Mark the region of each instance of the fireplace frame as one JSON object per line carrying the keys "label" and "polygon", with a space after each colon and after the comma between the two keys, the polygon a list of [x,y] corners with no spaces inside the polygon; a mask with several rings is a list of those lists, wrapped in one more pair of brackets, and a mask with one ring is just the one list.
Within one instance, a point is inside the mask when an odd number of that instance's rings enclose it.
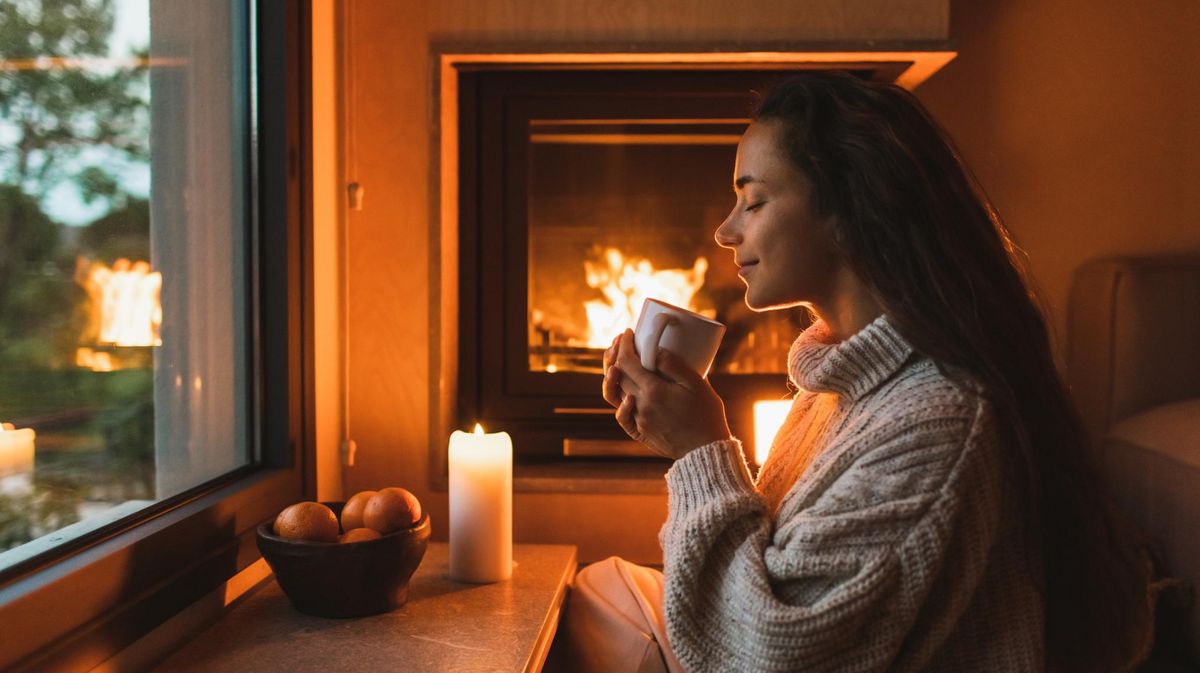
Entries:
{"label": "fireplace frame", "polygon": [[[439,53],[439,157],[440,189],[434,209],[438,213],[436,295],[438,337],[434,340],[435,402],[431,411],[432,437],[445,437],[451,430],[482,421],[489,430],[507,430],[523,450],[516,453],[515,485],[519,490],[606,491],[614,481],[602,477],[631,474],[645,477],[639,491],[659,491],[666,462],[634,459],[590,460],[562,458],[563,439],[614,440],[625,438],[599,395],[600,375],[572,373],[509,372],[506,386],[505,371],[484,367],[484,355],[510,364],[527,359],[524,319],[505,324],[506,343],[481,343],[480,325],[513,314],[515,297],[522,302],[516,315],[524,316],[527,289],[522,279],[506,278],[503,261],[480,253],[497,247],[525,255],[524,233],[511,226],[496,228],[494,204],[507,196],[494,185],[486,187],[482,199],[476,199],[480,142],[462,131],[480,121],[489,126],[481,136],[489,141],[514,143],[511,127],[506,131],[503,118],[473,119],[480,94],[476,73],[502,71],[517,77],[534,71],[569,88],[572,73],[611,71],[670,71],[679,77],[720,77],[732,70],[759,70],[777,73],[818,68],[858,70],[866,76],[914,86],[954,56],[944,42],[883,51],[799,51],[627,53]],[[728,409],[731,427],[752,452],[752,401],[787,395],[783,374],[725,376],[713,374],[714,387],[729,399],[742,400]],[[435,487],[446,486],[445,447],[432,446],[429,475]],[[744,116],[750,108],[748,96],[733,102],[716,116]],[[547,377],[553,377],[556,394],[538,394]],[[514,113],[529,116],[518,104]],[[509,161],[520,162],[523,156],[509,156]],[[583,86],[594,87],[598,79]]]}

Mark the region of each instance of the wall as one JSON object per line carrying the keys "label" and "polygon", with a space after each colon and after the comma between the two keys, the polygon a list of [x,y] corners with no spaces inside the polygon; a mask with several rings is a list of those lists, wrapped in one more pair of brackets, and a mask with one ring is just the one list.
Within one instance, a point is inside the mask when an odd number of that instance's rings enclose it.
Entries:
{"label": "wall", "polygon": [[[357,465],[345,469],[346,491],[400,484],[413,490],[433,516],[435,537],[445,539],[446,497],[427,486],[429,446],[441,449],[447,438],[430,435],[430,405],[438,383],[430,377],[439,320],[431,301],[431,284],[437,273],[431,230],[436,214],[433,120],[432,43],[482,43],[527,46],[598,43],[663,47],[683,43],[751,44],[782,40],[943,39],[947,35],[948,13],[945,0],[808,0],[790,3],[746,0],[733,11],[717,0],[690,0],[579,2],[575,0],[423,1],[348,0],[342,4],[344,25],[345,181],[358,181],[365,189],[362,211],[347,211],[349,429],[358,446]],[[514,501],[516,540],[579,543],[582,561],[617,553],[641,562],[659,561],[656,533],[667,512],[664,495],[580,495],[519,493]]]}
{"label": "wall", "polygon": [[339,172],[338,103],[338,17],[334,0],[316,0],[312,5],[312,137],[313,223],[314,351],[332,356],[317,358],[314,375],[315,409],[314,429],[318,460],[316,467],[316,493],[318,500],[331,501],[341,497],[342,471],[339,450],[342,428],[341,392],[343,387],[340,353],[342,335],[340,331],[342,306],[341,287],[342,190]]}
{"label": "wall", "polygon": [[1061,348],[1065,335],[1065,311],[1071,274],[1087,259],[1123,252],[1147,253],[1200,248],[1200,203],[1192,195],[1200,173],[1200,65],[1200,4],[1192,0],[1164,0],[1148,3],[1098,3],[1087,0],[964,0],[952,4],[951,34],[959,43],[959,56],[917,90],[919,96],[950,131],[1015,236],[1028,252],[1033,274],[1045,293]]}

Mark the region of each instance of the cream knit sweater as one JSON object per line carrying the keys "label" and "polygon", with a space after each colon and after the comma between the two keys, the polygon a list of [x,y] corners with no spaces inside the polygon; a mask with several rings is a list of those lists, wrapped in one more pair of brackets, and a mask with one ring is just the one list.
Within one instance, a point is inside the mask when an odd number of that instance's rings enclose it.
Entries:
{"label": "cream knit sweater", "polygon": [[749,473],[738,440],[716,442],[692,450],[668,471],[669,517],[660,534],[664,555],[664,608],[670,646],[689,671],[869,671],[1022,672],[1043,670],[1043,607],[1031,577],[1036,571],[1018,541],[1014,504],[1007,500],[992,412],[982,396],[951,383],[928,358],[918,355],[883,316],[848,340],[835,344],[820,321],[800,335],[789,356],[789,371],[800,391],[756,484]]}

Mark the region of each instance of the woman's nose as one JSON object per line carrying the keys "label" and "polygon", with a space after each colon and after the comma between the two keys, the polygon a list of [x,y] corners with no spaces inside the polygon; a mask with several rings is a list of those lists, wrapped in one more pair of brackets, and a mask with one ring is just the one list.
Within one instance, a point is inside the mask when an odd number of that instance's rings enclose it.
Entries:
{"label": "woman's nose", "polygon": [[741,240],[741,234],[737,231],[736,214],[736,210],[728,216],[717,229],[714,234],[714,239],[719,246],[729,248],[735,247]]}

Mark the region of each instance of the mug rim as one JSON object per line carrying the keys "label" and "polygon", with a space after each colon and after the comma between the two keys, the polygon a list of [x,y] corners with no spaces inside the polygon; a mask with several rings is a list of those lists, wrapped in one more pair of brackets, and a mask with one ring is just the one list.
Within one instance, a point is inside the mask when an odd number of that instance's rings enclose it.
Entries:
{"label": "mug rim", "polygon": [[710,324],[724,328],[726,325],[720,322],[684,308],[666,302],[649,296],[644,302],[652,302],[668,309],[679,312]]}

